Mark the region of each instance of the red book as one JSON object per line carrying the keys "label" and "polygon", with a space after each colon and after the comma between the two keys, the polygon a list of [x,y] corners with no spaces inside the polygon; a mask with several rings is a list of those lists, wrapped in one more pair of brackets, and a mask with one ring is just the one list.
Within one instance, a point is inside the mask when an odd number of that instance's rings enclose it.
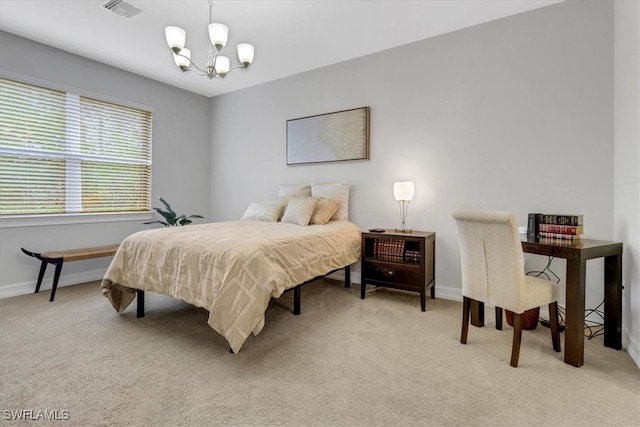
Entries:
{"label": "red book", "polygon": [[558,233],[542,232],[543,231],[539,232],[539,237],[548,239],[559,240],[579,240],[581,236],[579,233],[578,235],[562,234]]}
{"label": "red book", "polygon": [[568,225],[548,224],[539,224],[539,232],[543,232],[561,234],[574,235],[578,235],[583,233],[583,225],[577,226]]}

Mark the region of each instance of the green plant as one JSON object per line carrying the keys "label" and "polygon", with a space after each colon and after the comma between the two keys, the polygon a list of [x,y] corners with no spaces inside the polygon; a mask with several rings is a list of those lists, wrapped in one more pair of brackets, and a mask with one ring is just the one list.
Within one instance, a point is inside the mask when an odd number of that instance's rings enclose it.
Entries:
{"label": "green plant", "polygon": [[153,207],[153,209],[161,215],[166,221],[156,220],[143,223],[148,224],[158,223],[164,225],[165,227],[176,226],[182,226],[187,225],[192,223],[191,218],[204,218],[199,215],[188,215],[190,216],[182,215],[177,215],[173,210],[169,204],[162,198],[158,198],[164,206],[164,208]]}

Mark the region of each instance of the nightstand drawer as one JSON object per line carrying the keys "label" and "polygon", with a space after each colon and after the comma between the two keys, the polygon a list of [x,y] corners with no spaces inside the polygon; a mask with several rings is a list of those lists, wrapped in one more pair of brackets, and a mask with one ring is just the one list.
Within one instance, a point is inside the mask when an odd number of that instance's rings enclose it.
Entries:
{"label": "nightstand drawer", "polygon": [[368,260],[364,260],[364,264],[363,269],[365,273],[366,280],[378,281],[401,285],[408,287],[420,288],[420,265],[414,265],[393,263],[381,261]]}

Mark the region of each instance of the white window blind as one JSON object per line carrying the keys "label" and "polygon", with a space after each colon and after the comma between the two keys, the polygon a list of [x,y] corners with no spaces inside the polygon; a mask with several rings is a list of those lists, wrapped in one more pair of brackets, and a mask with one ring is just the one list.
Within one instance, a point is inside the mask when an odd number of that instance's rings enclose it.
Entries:
{"label": "white window blind", "polygon": [[151,112],[6,79],[0,79],[0,215],[132,212],[150,211],[151,147]]}

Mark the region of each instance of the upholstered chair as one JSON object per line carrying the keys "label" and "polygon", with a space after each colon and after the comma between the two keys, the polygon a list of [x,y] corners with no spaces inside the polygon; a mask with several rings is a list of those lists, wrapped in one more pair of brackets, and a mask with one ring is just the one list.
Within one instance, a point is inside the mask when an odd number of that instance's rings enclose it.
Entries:
{"label": "upholstered chair", "polygon": [[462,277],[463,312],[461,343],[466,344],[469,325],[469,316],[472,300],[495,306],[496,316],[496,329],[502,329],[502,309],[514,312],[514,326],[511,359],[510,365],[517,368],[522,334],[522,314],[527,310],[548,304],[553,347],[556,352],[560,352],[557,303],[559,290],[556,285],[546,280],[526,275],[524,269],[524,257],[515,216],[508,212],[472,210],[457,210],[452,213],[458,228],[461,257]]}

